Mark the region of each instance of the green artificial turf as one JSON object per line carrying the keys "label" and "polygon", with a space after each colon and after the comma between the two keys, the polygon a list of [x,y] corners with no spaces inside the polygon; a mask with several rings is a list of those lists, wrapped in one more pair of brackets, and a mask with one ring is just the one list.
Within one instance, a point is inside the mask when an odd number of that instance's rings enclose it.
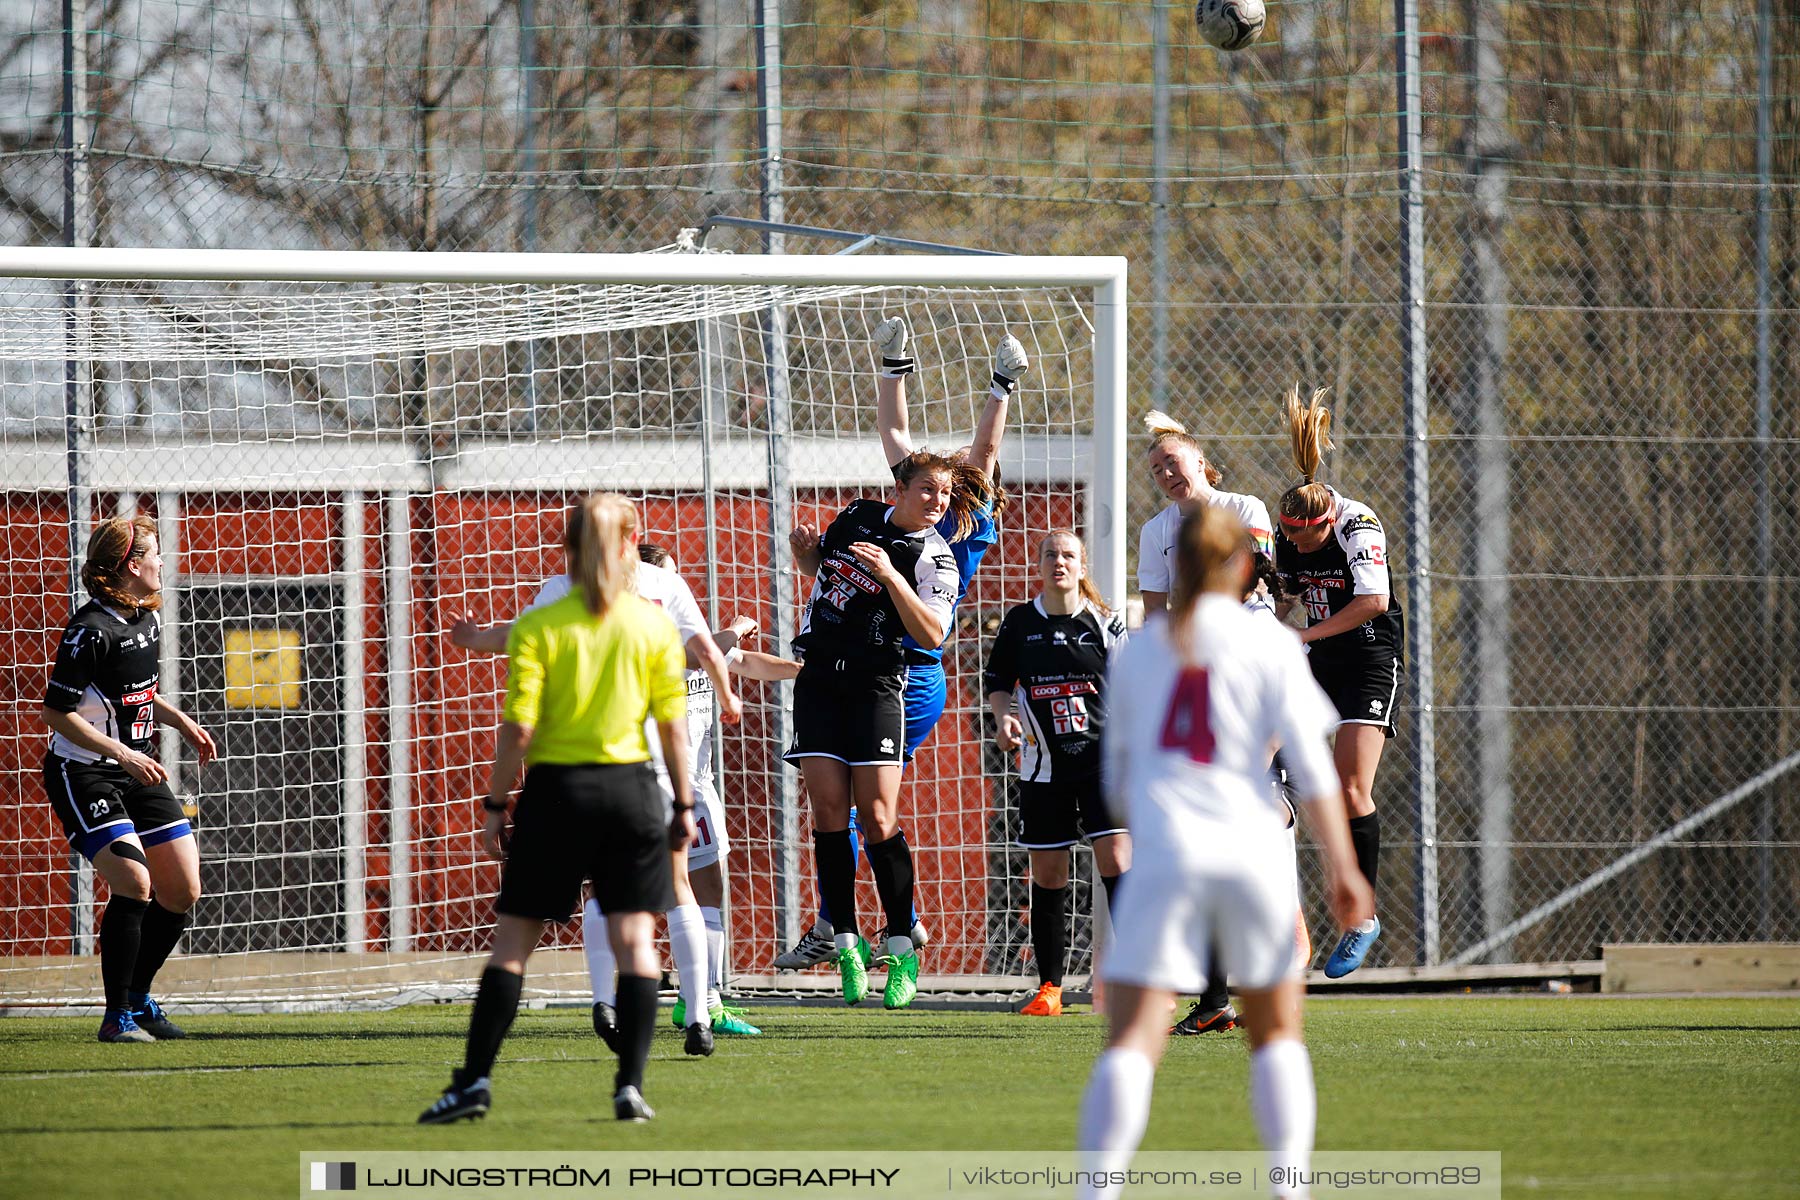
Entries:
{"label": "green artificial turf", "polygon": [[[190,1039],[135,1047],[97,1044],[94,1019],[22,1018],[0,1022],[0,1145],[6,1157],[0,1195],[188,1197],[293,1194],[299,1154],[318,1150],[901,1149],[911,1150],[1058,1149],[1073,1146],[1078,1099],[1101,1038],[1100,1020],[1081,1012],[1050,1021],[997,1013],[752,1007],[765,1037],[722,1040],[712,1059],[686,1059],[674,1029],[659,1029],[644,1092],[660,1113],[648,1126],[620,1126],[610,1118],[611,1060],[590,1032],[585,1008],[522,1011],[494,1076],[494,1111],[484,1122],[427,1129],[413,1123],[460,1061],[466,1005],[335,1015],[184,1016]],[[1308,1030],[1319,1090],[1318,1147],[1336,1150],[1500,1150],[1507,1195],[1700,1197],[1800,1195],[1800,1000],[1648,1000],[1578,997],[1326,999],[1309,1004]],[[1256,1150],[1241,1034],[1174,1041],[1159,1073],[1145,1149]]]}

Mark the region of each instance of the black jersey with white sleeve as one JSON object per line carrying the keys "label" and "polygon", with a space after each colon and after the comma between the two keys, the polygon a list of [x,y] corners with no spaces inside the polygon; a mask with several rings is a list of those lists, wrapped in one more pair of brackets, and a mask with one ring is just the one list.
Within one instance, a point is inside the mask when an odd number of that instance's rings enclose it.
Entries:
{"label": "black jersey with white sleeve", "polygon": [[1310,643],[1310,653],[1315,659],[1373,655],[1403,657],[1402,611],[1391,582],[1385,532],[1379,519],[1367,506],[1333,493],[1332,534],[1317,551],[1303,553],[1278,529],[1275,544],[1275,567],[1285,593],[1301,598],[1309,626],[1318,624],[1345,608],[1357,595],[1387,595],[1387,609],[1356,628]]}
{"label": "black jersey with white sleeve", "polygon": [[1048,614],[1040,598],[1009,609],[996,635],[984,673],[984,694],[1011,692],[1025,732],[1019,778],[1027,782],[1063,781],[1091,776],[1100,770],[1100,741],[1106,720],[1105,679],[1109,656],[1126,636],[1120,616],[1104,614],[1085,603],[1072,614]]}
{"label": "black jersey with white sleeve", "polygon": [[932,527],[908,533],[892,523],[893,507],[877,500],[859,499],[847,506],[826,530],[821,542],[821,562],[794,647],[801,658],[830,658],[886,674],[904,669],[906,631],[893,597],[848,549],[862,541],[882,547],[899,573],[931,610],[947,633],[960,584],[957,563],[946,540]]}
{"label": "black jersey with white sleeve", "polygon": [[[72,614],[65,627],[47,688],[45,706],[54,711],[78,715],[98,731],[139,753],[150,753],[156,727],[154,708],[159,679],[160,619],[155,612],[140,608],[126,615],[92,599]],[[72,761],[86,763],[115,761],[76,745],[58,733],[53,735],[51,753]]]}

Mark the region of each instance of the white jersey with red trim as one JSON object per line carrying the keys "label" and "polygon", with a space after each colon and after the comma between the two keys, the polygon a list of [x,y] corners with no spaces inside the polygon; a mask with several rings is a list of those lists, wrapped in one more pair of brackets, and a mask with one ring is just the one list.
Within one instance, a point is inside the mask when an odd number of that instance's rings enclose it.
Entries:
{"label": "white jersey with red trim", "polygon": [[[1172,503],[1145,523],[1141,530],[1137,589],[1167,594],[1172,592],[1177,540],[1183,515],[1179,504]],[[1261,499],[1251,495],[1212,490],[1204,496],[1206,503],[1232,513],[1250,533],[1257,549],[1273,556],[1272,525],[1267,507]]]}
{"label": "white jersey with red trim", "polygon": [[1337,715],[1310,673],[1297,637],[1224,595],[1201,596],[1192,618],[1191,646],[1185,660],[1166,621],[1152,623],[1115,653],[1107,683],[1110,711],[1103,757],[1108,796],[1128,814],[1135,846],[1168,845],[1179,858],[1186,828],[1194,823],[1268,820],[1276,811],[1267,782],[1268,746],[1279,742],[1293,786],[1301,797],[1326,795],[1340,786],[1324,739],[1337,724]]}
{"label": "white jersey with red trim", "polygon": [[[635,591],[642,598],[662,608],[674,622],[684,644],[694,636],[710,632],[689,586],[673,571],[647,563],[637,565]],[[692,789],[710,788],[713,772],[713,743],[715,692],[710,678],[701,669],[686,672],[688,700],[687,737],[690,756],[690,774]],[[527,612],[560,599],[573,589],[573,580],[566,573],[544,581]],[[645,722],[652,762],[666,792],[670,786],[654,721]]]}

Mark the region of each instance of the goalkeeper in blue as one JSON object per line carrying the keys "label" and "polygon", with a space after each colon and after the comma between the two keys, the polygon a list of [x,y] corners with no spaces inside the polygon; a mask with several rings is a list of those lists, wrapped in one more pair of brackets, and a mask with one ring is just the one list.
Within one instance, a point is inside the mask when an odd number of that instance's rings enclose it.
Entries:
{"label": "goalkeeper in blue", "polygon": [[[959,607],[986,553],[998,540],[996,519],[1009,499],[999,480],[998,460],[1010,402],[1031,363],[1022,344],[1010,332],[995,340],[989,392],[972,441],[949,456],[957,466],[952,486],[957,500],[935,529],[949,545],[960,577],[954,603]],[[878,360],[877,423],[885,457],[895,471],[915,452],[907,401],[907,379],[918,367],[909,352],[910,332],[904,316],[890,316],[869,334]],[[944,715],[947,693],[942,646],[925,647],[909,636],[904,640],[905,660],[903,761],[909,764]],[[794,946],[774,959],[777,970],[799,970],[830,961],[835,954],[834,929],[821,886],[819,918]],[[865,844],[857,811],[852,809],[850,827],[853,855]],[[929,934],[915,911],[910,938],[916,947],[926,946]]]}

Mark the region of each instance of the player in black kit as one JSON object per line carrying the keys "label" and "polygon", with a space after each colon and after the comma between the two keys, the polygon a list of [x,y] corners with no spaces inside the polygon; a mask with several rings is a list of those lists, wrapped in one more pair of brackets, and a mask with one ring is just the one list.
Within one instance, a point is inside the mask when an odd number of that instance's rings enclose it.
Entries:
{"label": "player in black kit", "polygon": [[1096,865],[1111,908],[1120,881],[1130,864],[1131,846],[1123,815],[1109,811],[1100,775],[1100,740],[1105,722],[1105,683],[1109,654],[1126,636],[1122,620],[1108,609],[1088,575],[1084,544],[1071,530],[1054,530],[1044,538],[1038,549],[1043,590],[1033,601],[1009,609],[996,636],[984,674],[984,687],[996,724],[996,743],[1003,752],[1021,749],[1019,794],[1021,829],[1018,844],[1030,852],[1031,880],[1030,929],[1040,982],[1037,994],[1021,1011],[1024,1015],[1060,1016],[1069,893],[1070,848],[1084,835],[1093,845]]}
{"label": "player in black kit", "polygon": [[854,855],[848,830],[850,806],[857,805],[867,841],[865,848],[887,918],[885,1007],[904,1008],[915,996],[919,959],[911,938],[914,874],[910,850],[899,830],[898,803],[904,752],[905,635],[924,647],[937,647],[945,638],[960,584],[956,560],[935,525],[951,508],[955,463],[921,451],[895,465],[897,488],[894,504],[863,498],[848,505],[821,535],[812,526],[800,525],[790,539],[798,569],[816,578],[795,649],[803,664],[794,686],[794,741],[785,758],[799,765],[813,808],[816,856],[826,908],[831,913],[844,999],[854,1005],[866,995],[871,956],[855,925]]}
{"label": "player in black kit", "polygon": [[[1394,736],[1394,708],[1403,656],[1403,615],[1391,585],[1385,529],[1371,509],[1314,480],[1324,453],[1330,449],[1330,410],[1322,405],[1325,389],[1316,390],[1303,406],[1297,385],[1287,397],[1286,410],[1294,461],[1303,479],[1280,497],[1275,564],[1285,594],[1298,599],[1280,606],[1282,616],[1297,602],[1305,606],[1306,626],[1302,633],[1314,677],[1336,707],[1341,721],[1334,739],[1335,764],[1342,781],[1352,840],[1361,872],[1374,887],[1379,850],[1379,823],[1372,797],[1373,780],[1386,740]],[[1340,978],[1361,966],[1381,931],[1378,917],[1345,932],[1324,967],[1327,977]]]}
{"label": "player in black kit", "polygon": [[212,737],[158,693],[162,564],[153,521],[142,516],[100,522],[90,538],[81,580],[90,598],[65,625],[41,716],[54,735],[44,765],[45,790],[72,847],[89,860],[112,891],[100,929],[100,957],[106,1009],[98,1040],[119,1043],[173,1039],[185,1036],[150,995],[152,981],[188,924],[188,913],[200,894],[198,853],[189,823],[152,748],[157,725],[172,725],[193,748],[202,767],[217,756]]}

